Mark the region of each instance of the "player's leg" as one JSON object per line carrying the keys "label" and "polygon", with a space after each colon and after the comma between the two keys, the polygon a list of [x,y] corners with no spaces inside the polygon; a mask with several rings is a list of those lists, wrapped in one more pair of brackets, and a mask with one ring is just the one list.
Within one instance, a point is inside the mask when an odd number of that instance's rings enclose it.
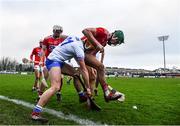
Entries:
{"label": "player's leg", "polygon": [[91,67],[86,65],[87,71],[88,69],[89,79],[89,83],[92,94],[93,93],[95,88],[96,74],[96,70],[95,69]]}
{"label": "player's leg", "polygon": [[104,65],[96,59],[96,57],[90,54],[85,54],[85,61],[86,65],[90,66],[96,69],[97,71],[97,75],[99,79],[101,85],[103,89],[107,86],[107,85],[105,81],[105,74]]}
{"label": "player's leg", "polygon": [[84,92],[81,87],[79,80],[79,79],[80,78],[76,77],[80,75],[79,71],[74,69],[71,65],[65,63],[62,69],[62,73],[66,75],[72,76],[73,78],[73,80],[74,86],[79,96],[79,101],[81,102],[85,102],[87,99],[87,97],[86,97]]}
{"label": "player's leg", "polygon": [[96,72],[96,76],[95,89],[94,90],[95,96],[98,96],[98,89],[99,81],[97,75],[97,70]]}
{"label": "player's leg", "polygon": [[45,121],[47,119],[42,118],[40,115],[42,111],[42,107],[44,107],[53,95],[60,89],[61,81],[61,68],[59,67],[52,67],[49,72],[50,82],[51,83],[51,87],[44,92],[40,98],[37,104],[34,108],[32,114],[32,119],[35,120],[41,121]]}
{"label": "player's leg", "polygon": [[40,73],[37,67],[36,69],[35,67],[34,71],[35,79],[34,84],[32,88],[32,91],[36,91],[39,87],[40,77]]}
{"label": "player's leg", "polygon": [[50,71],[49,70],[49,75],[50,79],[51,87],[44,92],[40,99],[38,103],[38,105],[43,106],[47,103],[50,98],[51,97],[53,97],[51,96],[55,94],[55,92],[57,92],[60,88],[61,82],[61,78],[60,74],[61,76],[61,71],[60,67],[52,67]]}
{"label": "player's leg", "polygon": [[56,100],[59,102],[61,102],[62,98],[61,90],[63,85],[63,80],[64,76],[65,75],[61,74],[61,84],[60,88],[56,93]]}
{"label": "player's leg", "polygon": [[85,54],[85,63],[89,66],[90,66],[94,68],[97,70],[97,75],[102,88],[104,93],[104,96],[107,103],[109,100],[116,100],[122,96],[117,94],[112,94],[108,89],[108,85],[105,80],[105,70],[104,66],[101,62],[96,59],[96,57],[90,54]]}
{"label": "player's leg", "polygon": [[89,75],[89,79],[90,83],[89,81],[91,88],[91,92],[94,92],[95,96],[98,96],[98,87],[99,81],[98,80],[97,73],[96,69],[93,68],[89,66],[87,66],[88,71],[90,76]]}
{"label": "player's leg", "polygon": [[[37,101],[38,101],[46,88],[44,85],[44,84],[41,83],[38,91],[38,96]],[[47,81],[49,76],[48,69],[45,67],[43,67],[44,76],[46,81]]]}

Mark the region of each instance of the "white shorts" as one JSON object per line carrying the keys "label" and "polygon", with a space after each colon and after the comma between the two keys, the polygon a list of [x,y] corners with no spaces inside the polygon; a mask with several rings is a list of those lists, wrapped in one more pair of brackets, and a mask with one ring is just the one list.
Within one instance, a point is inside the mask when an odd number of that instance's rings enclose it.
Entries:
{"label": "white shorts", "polygon": [[40,67],[39,65],[35,65],[34,68],[34,70],[39,70],[37,71],[42,72],[43,71],[45,66]]}

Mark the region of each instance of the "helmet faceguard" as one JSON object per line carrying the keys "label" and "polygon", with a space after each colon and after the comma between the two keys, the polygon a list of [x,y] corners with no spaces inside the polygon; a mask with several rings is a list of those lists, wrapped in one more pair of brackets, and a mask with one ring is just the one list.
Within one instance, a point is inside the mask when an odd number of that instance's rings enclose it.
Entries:
{"label": "helmet faceguard", "polygon": [[[108,45],[113,46],[113,45],[116,46],[121,44],[124,43],[124,33],[120,30],[115,30],[117,31],[113,32],[109,40],[108,41]],[[112,42],[112,38],[113,39],[116,38],[116,43],[113,44]]]}
{"label": "helmet faceguard", "polygon": [[63,31],[63,28],[62,27],[58,25],[54,25],[53,28],[53,36],[54,38],[58,38]]}
{"label": "helmet faceguard", "polygon": [[124,42],[124,33],[120,30],[116,30],[114,33],[115,37],[117,37],[119,44],[125,43]]}

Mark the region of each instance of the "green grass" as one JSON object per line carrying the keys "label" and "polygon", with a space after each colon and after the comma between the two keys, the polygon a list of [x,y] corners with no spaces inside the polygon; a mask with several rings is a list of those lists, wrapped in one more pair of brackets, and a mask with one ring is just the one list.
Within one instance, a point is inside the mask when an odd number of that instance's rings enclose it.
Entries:
{"label": "green grass", "polygon": [[[180,78],[163,78],[159,79],[157,78],[153,79],[143,78],[119,78],[117,79],[111,78],[106,80],[110,85],[121,92],[125,93],[126,97],[125,103],[113,102],[106,103],[104,100],[101,87],[99,85],[99,96],[95,97],[96,103],[102,107],[102,111],[98,112],[93,111],[89,111],[86,109],[84,104],[79,104],[78,100],[78,96],[72,84],[68,86],[64,83],[62,91],[63,97],[61,104],[57,103],[55,97],[51,99],[46,107],[60,111],[64,112],[66,114],[70,113],[79,116],[80,118],[89,119],[96,122],[104,123],[114,125],[124,125],[122,124],[130,125],[134,124],[151,125],[176,125],[180,124]],[[34,101],[37,95],[36,93],[32,93],[31,89],[34,79],[34,75],[0,75],[0,95],[8,96],[10,98],[18,99],[26,101],[34,104]],[[6,101],[0,100],[0,124],[12,124],[16,125],[21,124],[26,124],[39,125],[38,123],[33,121],[28,118],[32,110]],[[68,124],[77,124],[71,121],[66,121],[56,117],[51,116],[45,113],[43,114],[51,120],[48,124]],[[134,105],[136,105],[138,109],[136,110],[131,107]],[[19,113],[20,110],[22,114]]]}
{"label": "green grass", "polygon": [[[39,122],[38,122],[31,120],[30,115],[30,114],[32,110],[31,110],[20,105],[17,105],[7,101],[1,100],[0,103],[1,108],[0,109],[0,124],[7,125],[11,124],[12,125],[43,125],[43,123]],[[43,113],[44,116],[49,118],[50,121],[46,124],[57,125],[71,125],[76,124],[72,121],[69,121],[61,119],[58,118],[49,114]]]}

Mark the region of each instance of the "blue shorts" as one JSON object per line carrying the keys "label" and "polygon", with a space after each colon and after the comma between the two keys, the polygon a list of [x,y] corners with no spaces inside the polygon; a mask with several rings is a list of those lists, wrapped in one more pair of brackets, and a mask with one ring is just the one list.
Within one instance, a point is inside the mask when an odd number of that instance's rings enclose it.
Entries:
{"label": "blue shorts", "polygon": [[54,67],[58,67],[62,68],[64,64],[64,62],[56,61],[51,60],[47,59],[46,62],[46,66],[49,72],[51,68]]}

